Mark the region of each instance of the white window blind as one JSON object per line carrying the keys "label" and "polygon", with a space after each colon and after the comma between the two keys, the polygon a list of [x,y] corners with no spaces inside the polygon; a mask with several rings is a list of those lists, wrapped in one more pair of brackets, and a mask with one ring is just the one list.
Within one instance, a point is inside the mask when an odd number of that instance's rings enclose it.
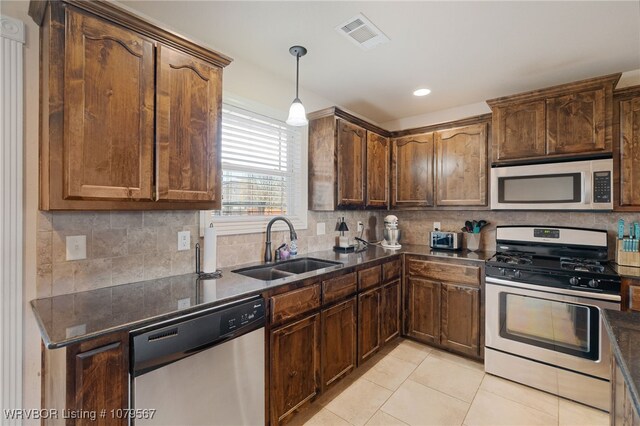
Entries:
{"label": "white window blind", "polygon": [[214,217],[236,216],[240,217],[257,216],[291,215],[299,210],[300,205],[302,159],[301,154],[301,138],[298,130],[281,121],[231,105],[223,104],[222,113],[222,209],[213,213]]}

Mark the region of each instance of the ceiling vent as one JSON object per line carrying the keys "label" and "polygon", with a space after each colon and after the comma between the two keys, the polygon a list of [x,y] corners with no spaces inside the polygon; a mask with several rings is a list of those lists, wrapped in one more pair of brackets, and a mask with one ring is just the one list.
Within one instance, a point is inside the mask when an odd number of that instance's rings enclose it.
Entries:
{"label": "ceiling vent", "polygon": [[340,25],[336,27],[336,31],[343,35],[364,50],[369,50],[378,45],[389,41],[389,38],[362,14],[358,14]]}

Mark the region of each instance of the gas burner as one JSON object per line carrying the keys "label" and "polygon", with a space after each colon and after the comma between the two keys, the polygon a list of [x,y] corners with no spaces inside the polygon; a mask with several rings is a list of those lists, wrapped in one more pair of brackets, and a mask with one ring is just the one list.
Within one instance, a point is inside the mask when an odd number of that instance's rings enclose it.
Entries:
{"label": "gas burner", "polygon": [[532,263],[532,259],[531,255],[520,253],[501,253],[496,255],[496,261],[500,263],[510,264],[515,265],[528,265]]}
{"label": "gas burner", "polygon": [[605,267],[597,261],[592,259],[570,258],[560,258],[560,265],[562,269],[570,270],[574,271],[583,272],[604,273]]}

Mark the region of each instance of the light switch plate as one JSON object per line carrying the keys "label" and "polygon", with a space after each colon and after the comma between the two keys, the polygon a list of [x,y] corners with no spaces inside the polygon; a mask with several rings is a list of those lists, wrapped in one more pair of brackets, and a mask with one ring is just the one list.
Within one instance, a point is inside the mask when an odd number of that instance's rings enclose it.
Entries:
{"label": "light switch plate", "polygon": [[190,307],[191,305],[191,299],[189,298],[186,298],[178,300],[178,309],[185,309]]}
{"label": "light switch plate", "polygon": [[80,235],[76,236],[66,236],[66,261],[77,260],[86,259],[86,235]]}
{"label": "light switch plate", "polygon": [[190,250],[190,231],[181,231],[179,232],[178,233],[178,251]]}
{"label": "light switch plate", "polygon": [[362,221],[358,221],[357,224],[357,232],[359,233],[363,231],[364,229],[364,225]]}
{"label": "light switch plate", "polygon": [[324,222],[320,222],[322,223],[317,223],[317,227],[316,225],[317,230],[316,235],[324,235],[326,232],[326,227]]}
{"label": "light switch plate", "polygon": [[439,222],[433,222],[433,229],[434,231],[439,230],[441,230],[441,223]]}

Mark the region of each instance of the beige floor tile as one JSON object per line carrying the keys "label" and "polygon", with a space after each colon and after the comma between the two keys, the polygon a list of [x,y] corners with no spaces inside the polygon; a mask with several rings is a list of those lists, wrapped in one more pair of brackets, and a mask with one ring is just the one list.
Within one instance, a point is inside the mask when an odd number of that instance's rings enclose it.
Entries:
{"label": "beige floor tile", "polygon": [[375,413],[390,396],[392,392],[383,387],[363,379],[359,379],[350,386],[325,406],[325,408],[356,426],[364,425]]}
{"label": "beige floor tile", "polygon": [[416,369],[416,365],[389,355],[379,361],[361,377],[377,384],[393,391],[395,391],[407,378]]}
{"label": "beige floor tile", "polygon": [[558,417],[558,397],[511,381],[487,374],[486,374],[481,384],[480,389],[490,392],[511,400],[528,406],[544,412],[556,418]]}
{"label": "beige floor tile", "polygon": [[377,411],[373,417],[366,423],[366,426],[406,426],[407,424],[392,416],[381,411]]}
{"label": "beige floor tile", "polygon": [[402,340],[389,354],[395,357],[415,364],[419,364],[425,359],[432,349],[422,344],[409,340]]}
{"label": "beige floor tile", "polygon": [[350,426],[350,423],[328,410],[326,409],[322,409],[319,411],[304,423],[304,425],[309,426]]}
{"label": "beige floor tile", "polygon": [[559,403],[559,426],[605,426],[609,424],[609,417],[608,413],[580,404],[560,398]]}
{"label": "beige floor tile", "polygon": [[472,369],[484,372],[484,366],[482,362],[475,361],[461,356],[455,355],[449,352],[433,349],[429,355],[431,357],[435,357],[449,361],[454,362],[462,366]]}
{"label": "beige floor tile", "polygon": [[337,383],[325,391],[314,403],[321,406],[325,406],[329,403],[348,388],[356,381],[357,377],[353,372],[348,376],[342,379]]}
{"label": "beige floor tile", "polygon": [[493,393],[480,389],[477,393],[464,421],[467,426],[548,426],[557,425],[557,418],[540,411],[511,400],[502,397]]}
{"label": "beige floor tile", "polygon": [[400,387],[382,407],[382,411],[410,425],[460,425],[462,422],[469,407],[466,403],[420,384],[409,379],[403,383]]}
{"label": "beige floor tile", "polygon": [[484,372],[469,368],[458,363],[432,356],[428,356],[415,370],[411,375],[410,379],[451,396],[455,397],[469,403],[471,403],[483,379]]}

